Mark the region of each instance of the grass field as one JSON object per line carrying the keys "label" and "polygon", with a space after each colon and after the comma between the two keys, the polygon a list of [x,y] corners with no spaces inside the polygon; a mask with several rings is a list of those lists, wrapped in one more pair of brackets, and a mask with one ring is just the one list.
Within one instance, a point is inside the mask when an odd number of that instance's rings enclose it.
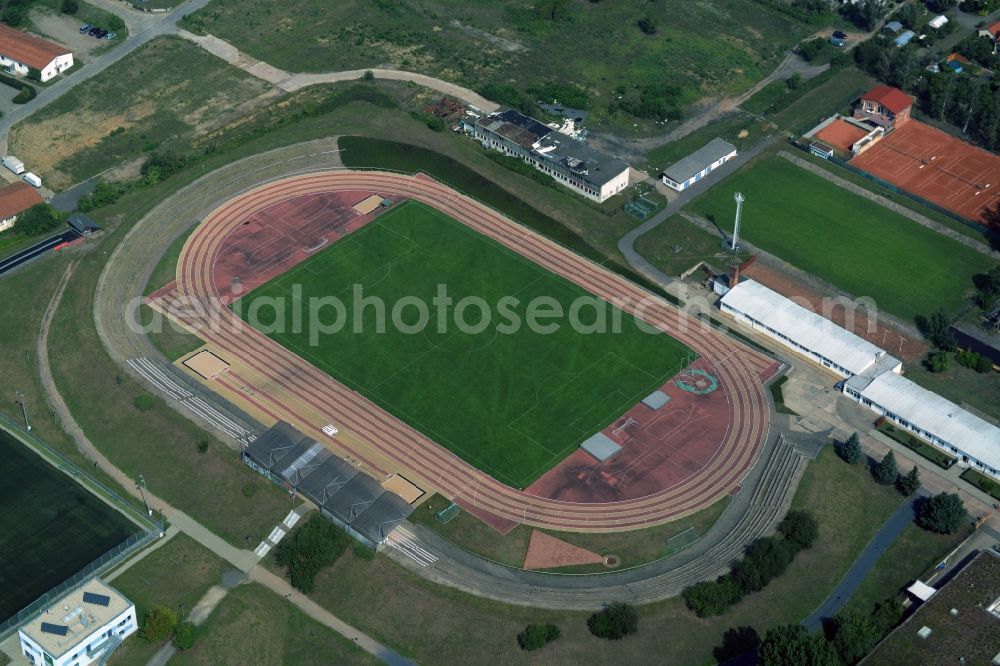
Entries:
{"label": "grass field", "polygon": [[191,43],[177,37],[160,37],[141,47],[89,81],[72,95],[65,95],[14,126],[10,134],[11,151],[30,164],[49,186],[57,190],[83,180],[154,150],[183,152],[194,137],[278,96],[270,85],[235,68]]}
{"label": "grass field", "polygon": [[756,162],[728,178],[688,207],[731,231],[734,207],[732,194],[740,190],[745,196],[743,235],[753,244],[854,295],[872,297],[878,307],[909,321],[943,307],[947,310],[958,310],[975,274],[987,272],[993,264],[988,257],[864,198],[847,191],[777,156]]}
{"label": "grass field", "polygon": [[848,113],[851,105],[856,98],[878,82],[855,67],[845,67],[818,84],[803,83],[802,85],[809,88],[794,101],[768,117],[782,129],[794,132],[805,132],[824,118],[836,112]]}
{"label": "grass field", "polygon": [[[816,28],[764,4],[747,0],[712,0],[696,3],[675,0],[653,3],[609,2],[567,2],[565,11],[545,12],[553,4],[519,0],[497,3],[438,0],[394,2],[345,1],[331,5],[323,0],[306,0],[286,6],[278,18],[268,0],[217,0],[185,18],[183,26],[192,31],[217,35],[255,57],[289,71],[330,71],[367,68],[383,64],[436,76],[477,89],[486,83],[513,83],[523,91],[546,86],[554,81],[574,81],[573,89],[586,93],[592,121],[632,130],[632,117],[620,112],[611,116],[607,108],[639,83],[677,86],[676,100],[681,106],[709,96],[746,90],[776,65],[789,47]],[[657,35],[643,35],[636,23],[647,14],[658,22]]]}
{"label": "grass field", "polygon": [[[620,557],[620,568],[636,566],[659,559],[671,554],[666,545],[668,539],[691,528],[701,536],[713,525],[728,505],[730,500],[727,495],[699,512],[663,525],[644,529],[612,533],[597,533],[545,531],[555,537],[603,555],[614,554]],[[435,495],[418,507],[410,517],[410,521],[422,524],[464,549],[509,566],[521,568],[533,528],[520,524],[504,536],[464,510],[446,524],[436,519],[435,514],[451,503],[440,495]],[[566,567],[565,571],[571,573],[588,573],[609,571],[601,564]]]}
{"label": "grass field", "polygon": [[[358,391],[475,466],[508,484],[523,488],[570,453],[582,440],[599,430],[677,372],[690,350],[660,332],[654,335],[641,331],[630,316],[615,310],[599,316],[589,306],[579,319],[584,326],[622,316],[621,332],[577,333],[566,319],[551,332],[528,327],[533,300],[545,298],[566,314],[576,300],[590,296],[575,284],[551,274],[513,252],[425,205],[408,201],[313,258],[245,296],[235,308],[252,324],[255,309],[259,308],[258,328],[349,387]],[[277,316],[290,323],[294,307],[302,307],[308,299],[334,295],[347,305],[342,330],[313,342],[318,329],[272,332]],[[484,299],[495,319],[473,331],[456,325],[462,309],[456,307],[444,322],[433,300],[442,284],[456,304],[467,298]],[[381,298],[386,312],[395,312],[401,299],[415,297],[436,315],[433,323],[421,325],[415,307],[399,308],[398,324],[388,323],[380,335],[377,310],[367,306],[359,318],[360,298],[351,292],[353,284],[363,285],[365,299]],[[476,325],[482,316],[477,308],[463,320]],[[302,287],[302,296],[289,299],[294,285]],[[283,305],[259,307],[273,300]]]}
{"label": "grass field", "polygon": [[221,664],[253,664],[261,666],[323,666],[332,664],[347,666],[379,664],[380,662],[336,632],[307,616],[295,606],[259,584],[252,583],[233,588],[198,631],[198,637],[193,648],[178,653],[169,663],[214,666]]}
{"label": "grass field", "polygon": [[[640,236],[635,245],[637,251],[655,266],[667,274],[673,276],[677,276],[703,261],[720,271],[727,270],[733,254],[722,249],[723,238],[721,234],[710,233],[675,214],[649,232]],[[739,258],[744,261],[750,257],[749,253],[739,252]]]}
{"label": "grass field", "polygon": [[0,618],[6,619],[142,528],[89,492],[4,431],[0,430],[0,506],[4,507],[0,519],[0,552],[6,553],[0,560],[0,580],[4,581],[4,591],[0,598]]}

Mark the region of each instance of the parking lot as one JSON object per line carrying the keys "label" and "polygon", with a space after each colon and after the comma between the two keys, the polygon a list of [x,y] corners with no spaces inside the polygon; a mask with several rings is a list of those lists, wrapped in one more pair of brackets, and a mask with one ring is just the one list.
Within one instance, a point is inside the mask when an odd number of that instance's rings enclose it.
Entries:
{"label": "parking lot", "polygon": [[79,32],[79,28],[86,22],[75,17],[52,13],[36,9],[30,13],[31,20],[42,36],[64,45],[74,52],[75,58],[85,61],[90,60],[92,55],[96,51],[106,49],[114,42],[96,38]]}

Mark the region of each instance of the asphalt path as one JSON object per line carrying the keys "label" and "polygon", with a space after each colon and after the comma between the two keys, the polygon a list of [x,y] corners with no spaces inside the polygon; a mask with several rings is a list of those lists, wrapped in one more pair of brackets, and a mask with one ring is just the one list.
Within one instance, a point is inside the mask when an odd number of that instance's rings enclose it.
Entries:
{"label": "asphalt path", "polygon": [[883,525],[856,559],[850,568],[836,587],[817,609],[801,622],[810,632],[822,628],[823,620],[834,617],[844,607],[873,568],[902,532],[914,519],[915,505],[923,495],[919,493],[904,501]]}
{"label": "asphalt path", "polygon": [[17,268],[41,256],[63,242],[69,242],[80,237],[74,230],[70,230],[45,239],[18,253],[0,261],[0,276]]}

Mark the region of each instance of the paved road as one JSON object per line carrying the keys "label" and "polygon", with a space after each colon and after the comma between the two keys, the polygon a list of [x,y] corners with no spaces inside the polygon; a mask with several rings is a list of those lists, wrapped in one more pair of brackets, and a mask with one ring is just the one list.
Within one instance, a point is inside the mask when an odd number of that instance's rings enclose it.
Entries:
{"label": "paved road", "polygon": [[624,235],[619,241],[618,248],[633,269],[666,289],[675,279],[662,272],[635,250],[635,244],[639,237],[653,230],[682,208],[692,199],[698,196],[722,179],[734,172],[779,140],[780,136],[776,135],[762,139],[753,146],[708,175],[700,181],[672,198],[664,209]]}
{"label": "paved road", "polygon": [[63,242],[69,242],[80,237],[74,230],[70,230],[47,238],[15,254],[0,261],[0,276],[13,270],[40,257],[58,245]]}
{"label": "paved road", "polygon": [[832,618],[841,610],[877,563],[906,527],[913,522],[916,502],[927,493],[922,493],[913,496],[902,503],[899,507],[882,526],[869,543],[856,559],[850,568],[835,588],[819,607],[801,622],[810,632],[822,628],[823,620]]}

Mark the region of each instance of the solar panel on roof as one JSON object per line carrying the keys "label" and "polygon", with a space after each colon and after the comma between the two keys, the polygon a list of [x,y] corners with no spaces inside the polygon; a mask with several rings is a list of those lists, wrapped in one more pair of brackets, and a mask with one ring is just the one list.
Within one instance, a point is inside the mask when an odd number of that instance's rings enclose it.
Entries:
{"label": "solar panel on roof", "polygon": [[41,622],[41,632],[62,636],[68,635],[68,627],[63,625],[59,625],[43,622]]}
{"label": "solar panel on roof", "polygon": [[110,596],[88,592],[84,592],[83,597],[83,602],[104,606],[109,606],[110,602]]}

